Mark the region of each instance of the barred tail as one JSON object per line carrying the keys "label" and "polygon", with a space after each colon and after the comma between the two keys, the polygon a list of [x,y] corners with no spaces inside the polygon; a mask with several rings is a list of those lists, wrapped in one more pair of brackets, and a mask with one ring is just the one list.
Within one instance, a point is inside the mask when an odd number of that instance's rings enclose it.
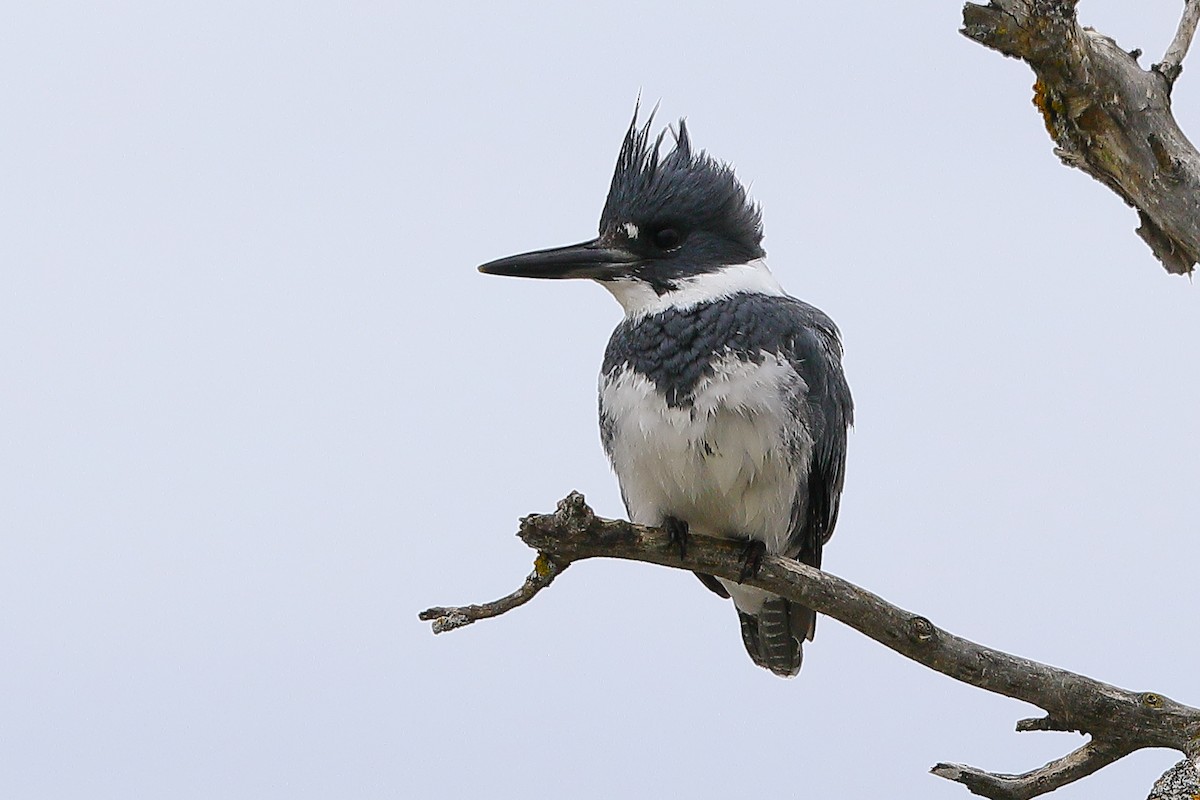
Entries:
{"label": "barred tail", "polygon": [[803,656],[802,645],[805,639],[811,640],[815,632],[816,614],[810,609],[793,603],[781,597],[773,596],[763,601],[761,608],[752,614],[738,610],[743,640],[747,651],[755,664],[783,677],[794,677],[800,670]]}

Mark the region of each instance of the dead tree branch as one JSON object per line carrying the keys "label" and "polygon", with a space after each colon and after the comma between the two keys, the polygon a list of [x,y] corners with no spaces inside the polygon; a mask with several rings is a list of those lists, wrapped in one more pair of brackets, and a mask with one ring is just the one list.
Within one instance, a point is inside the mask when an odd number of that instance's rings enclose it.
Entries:
{"label": "dead tree branch", "polygon": [[[1038,706],[1048,714],[1045,718],[1021,721],[1017,730],[1075,730],[1090,735],[1091,740],[1071,754],[1021,776],[994,774],[962,765],[938,764],[933,773],[962,783],[977,795],[1012,800],[1035,797],[1081,778],[1126,755],[1143,748],[1162,747],[1178,750],[1193,759],[1200,756],[1200,711],[1156,693],[1129,691],[1068,671],[986,647],[941,630],[924,617],[902,609],[845,580],[787,559],[765,556],[759,572],[744,583],[781,595],[844,623],[906,657],[964,683]],[[571,493],[551,515],[532,515],[522,519],[518,536],[539,553],[536,569],[519,591],[496,603],[458,608],[434,608],[420,614],[422,620],[433,621],[435,633],[502,613],[528,601],[571,562],[596,557],[635,560],[737,580],[744,566],[744,551],[738,542],[692,535],[684,553],[666,530],[596,517],[578,492]]]}
{"label": "dead tree branch", "polygon": [[1200,21],[1200,0],[1186,0],[1185,9],[1175,36],[1165,54],[1162,62],[1154,65],[1155,69],[1167,78],[1169,84],[1173,85],[1182,71],[1182,62],[1186,55],[1196,31],[1197,25]]}
{"label": "dead tree branch", "polygon": [[538,593],[549,586],[553,581],[569,564],[540,552],[534,562],[534,568],[521,587],[504,597],[492,602],[452,608],[434,607],[419,613],[419,619],[432,622],[433,633],[442,633],[471,624],[479,620],[498,616],[530,601]]}
{"label": "dead tree branch", "polygon": [[1075,11],[1077,0],[994,0],[986,5],[968,3],[964,6],[962,34],[979,43],[1029,64],[1035,73],[1034,98],[1060,159],[1106,185],[1140,213],[1138,233],[1170,273],[1188,274],[1200,257],[1200,155],[1179,128],[1171,112],[1170,93],[1200,17],[1200,0],[1188,0],[1178,31],[1162,62],[1147,70],[1138,66],[1136,55],[1120,48],[1112,39],[1078,24]]}

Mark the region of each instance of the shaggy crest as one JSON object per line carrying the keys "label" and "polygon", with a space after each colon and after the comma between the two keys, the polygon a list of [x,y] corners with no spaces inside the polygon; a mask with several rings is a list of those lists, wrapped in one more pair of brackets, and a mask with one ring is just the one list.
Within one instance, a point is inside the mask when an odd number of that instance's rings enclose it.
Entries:
{"label": "shaggy crest", "polygon": [[601,234],[627,222],[651,228],[689,224],[719,234],[744,249],[747,259],[761,257],[762,224],[760,210],[751,200],[731,168],[701,151],[693,151],[685,121],[680,118],[677,131],[671,128],[675,147],[660,160],[660,150],[667,128],[651,140],[654,110],[639,129],[637,107],[622,145],[600,222]]}

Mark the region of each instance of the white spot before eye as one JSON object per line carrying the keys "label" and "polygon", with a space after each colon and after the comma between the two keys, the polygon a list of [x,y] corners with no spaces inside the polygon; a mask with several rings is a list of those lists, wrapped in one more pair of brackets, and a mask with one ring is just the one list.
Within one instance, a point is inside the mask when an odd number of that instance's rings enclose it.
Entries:
{"label": "white spot before eye", "polygon": [[633,222],[627,222],[622,225],[622,227],[626,235],[629,239],[636,240],[639,235],[639,229]]}

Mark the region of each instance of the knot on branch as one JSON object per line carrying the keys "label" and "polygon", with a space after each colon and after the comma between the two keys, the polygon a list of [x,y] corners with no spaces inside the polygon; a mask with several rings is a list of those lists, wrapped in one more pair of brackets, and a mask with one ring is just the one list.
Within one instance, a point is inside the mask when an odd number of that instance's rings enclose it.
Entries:
{"label": "knot on branch", "polygon": [[1165,703],[1163,696],[1150,692],[1145,692],[1140,695],[1140,702],[1144,707],[1154,709],[1160,709],[1164,707]]}
{"label": "knot on branch", "polygon": [[937,629],[927,618],[918,615],[910,618],[908,628],[908,635],[911,641],[918,644],[926,645],[935,641],[937,637]]}
{"label": "knot on branch", "polygon": [[539,551],[539,561],[554,561],[560,567],[581,556],[579,548],[585,541],[588,534],[596,533],[597,528],[603,529],[593,511],[587,504],[584,495],[577,491],[573,491],[559,501],[554,514],[530,514],[521,519],[518,537],[527,545]]}
{"label": "knot on branch", "polygon": [[1162,76],[1166,81],[1169,87],[1175,83],[1181,74],[1183,69],[1182,64],[1172,64],[1161,62],[1152,65],[1151,69]]}
{"label": "knot on branch", "polygon": [[573,532],[585,530],[591,527],[595,519],[595,515],[592,509],[587,505],[584,495],[577,491],[573,491],[557,503],[555,515],[556,522]]}

